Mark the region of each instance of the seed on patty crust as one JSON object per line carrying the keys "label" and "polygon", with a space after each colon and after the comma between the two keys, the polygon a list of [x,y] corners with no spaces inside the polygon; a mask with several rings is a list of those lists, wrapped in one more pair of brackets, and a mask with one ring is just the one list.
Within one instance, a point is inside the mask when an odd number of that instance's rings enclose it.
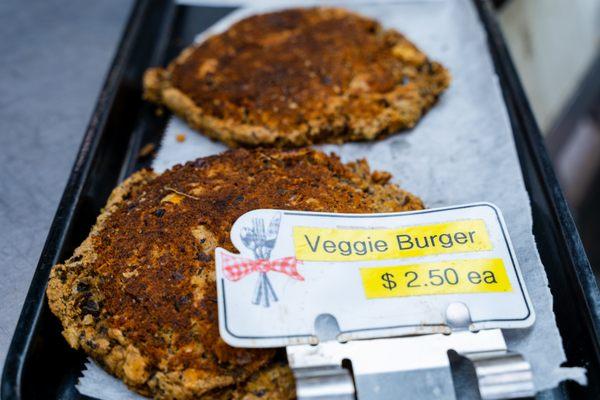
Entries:
{"label": "seed on patty crust", "polygon": [[252,16],[233,25],[229,29],[185,50],[166,69],[154,68],[147,71],[144,78],[144,98],[166,106],[182,117],[195,129],[232,147],[297,147],[315,143],[371,140],[389,135],[403,129],[412,128],[449,85],[450,75],[442,65],[432,61],[397,31],[384,29],[378,22],[339,8],[307,8],[287,10]]}
{"label": "seed on patty crust", "polygon": [[51,310],[62,321],[64,337],[72,347],[82,349],[137,392],[160,399],[237,398],[259,391],[274,399],[288,399],[295,395],[292,375],[275,349],[239,349],[230,347],[221,340],[218,329],[214,261],[214,249],[219,246],[235,252],[229,236],[232,223],[244,213],[254,209],[267,208],[356,213],[407,211],[423,208],[422,202],[413,195],[388,182],[391,174],[371,171],[365,160],[343,164],[338,157],[310,149],[285,151],[257,149],[251,150],[240,149],[178,165],[160,175],[146,169],[136,173],[114,190],[90,234],[65,263],[56,265],[51,272],[47,293]]}

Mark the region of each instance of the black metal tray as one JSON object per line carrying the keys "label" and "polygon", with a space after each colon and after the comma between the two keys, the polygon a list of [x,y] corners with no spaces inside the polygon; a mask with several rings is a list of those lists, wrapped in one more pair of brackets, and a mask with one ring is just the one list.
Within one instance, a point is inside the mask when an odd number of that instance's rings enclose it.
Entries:
{"label": "black metal tray", "polygon": [[[88,233],[111,190],[129,174],[149,164],[150,160],[138,158],[139,150],[149,142],[158,146],[168,115],[156,116],[153,106],[141,101],[141,81],[144,70],[149,66],[163,64],[177,55],[184,46],[192,41],[195,34],[230,12],[232,8],[195,7],[178,5],[172,0],[138,0],[133,9],[125,32],[99,98],[50,231],[22,311],[7,357],[2,377],[1,394],[3,399],[83,399],[74,387],[86,358],[83,353],[70,349],[60,334],[59,322],[49,311],[44,293],[50,269],[54,264],[67,258]],[[526,185],[531,199],[535,236],[550,283],[558,326],[562,335],[569,366],[585,366],[588,370],[589,386],[582,387],[572,382],[565,382],[554,390],[538,394],[539,399],[600,399],[600,295],[578,234],[551,167],[542,139],[511,61],[497,24],[487,3],[482,0],[474,0],[482,22],[488,34],[489,47],[507,104]]]}

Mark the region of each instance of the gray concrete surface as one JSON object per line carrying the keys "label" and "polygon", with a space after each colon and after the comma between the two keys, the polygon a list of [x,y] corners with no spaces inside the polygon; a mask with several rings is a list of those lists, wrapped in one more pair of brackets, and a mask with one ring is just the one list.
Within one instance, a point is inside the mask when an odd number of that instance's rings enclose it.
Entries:
{"label": "gray concrete surface", "polygon": [[0,134],[3,140],[0,149],[0,369],[4,364],[6,353],[34,270],[84,132],[106,73],[112,59],[132,2],[128,0],[67,1],[57,0],[1,0],[0,5]]}

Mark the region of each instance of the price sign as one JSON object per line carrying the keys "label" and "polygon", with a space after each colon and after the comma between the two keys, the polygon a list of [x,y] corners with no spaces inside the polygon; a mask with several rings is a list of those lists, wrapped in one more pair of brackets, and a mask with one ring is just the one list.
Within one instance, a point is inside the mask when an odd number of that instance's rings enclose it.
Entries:
{"label": "price sign", "polygon": [[508,292],[513,291],[502,259],[494,258],[492,259],[467,259],[442,262],[434,262],[410,265],[394,266],[375,268],[361,268],[360,271],[363,282],[366,297],[370,299],[378,298],[459,293],[479,293]]}
{"label": "price sign", "polygon": [[216,249],[216,263],[220,333],[230,345],[242,347],[269,347],[316,342],[314,323],[318,316],[325,314],[335,317],[340,329],[340,340],[448,332],[447,309],[458,304],[468,310],[471,330],[494,328],[520,328],[530,326],[534,320],[534,314],[500,210],[486,203],[402,213],[370,214],[341,214],[302,212],[281,210],[255,210],[241,216],[232,227],[231,239],[240,254]]}

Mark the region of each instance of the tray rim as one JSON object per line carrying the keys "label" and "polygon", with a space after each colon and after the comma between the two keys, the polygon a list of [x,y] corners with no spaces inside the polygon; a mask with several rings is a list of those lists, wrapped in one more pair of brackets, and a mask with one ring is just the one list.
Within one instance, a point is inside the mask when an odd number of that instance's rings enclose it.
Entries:
{"label": "tray rim", "polygon": [[509,114],[514,113],[518,123],[529,147],[529,152],[534,162],[547,198],[555,214],[556,226],[560,228],[562,236],[565,240],[565,246],[573,263],[575,273],[582,292],[590,319],[589,326],[595,336],[596,353],[600,355],[600,291],[573,218],[555,173],[540,130],[526,95],[497,19],[492,14],[490,2],[485,0],[474,0],[488,38],[489,46],[500,82],[507,84],[501,86],[508,107],[511,101],[513,107],[509,110]]}
{"label": "tray rim", "polygon": [[[137,0],[133,4],[92,114],[55,215],[33,276],[6,356],[0,390],[0,398],[5,399],[22,398],[22,379],[25,362],[33,340],[45,301],[45,293],[50,267],[59,261],[60,251],[71,226],[74,222],[73,217],[91,168],[92,161],[109,114],[110,107],[116,96],[118,86],[125,72],[126,61],[138,32],[143,24],[145,15],[152,4],[152,0]],[[553,213],[553,225],[559,230],[574,269],[575,277],[586,308],[586,325],[593,334],[596,358],[600,358],[600,292],[578,232],[553,170],[541,133],[533,114],[496,18],[488,0],[472,0],[486,32],[489,50],[493,59],[495,70],[500,80],[504,99],[507,104],[513,130],[518,129],[524,137],[546,197]],[[167,0],[172,6],[177,0]]]}

